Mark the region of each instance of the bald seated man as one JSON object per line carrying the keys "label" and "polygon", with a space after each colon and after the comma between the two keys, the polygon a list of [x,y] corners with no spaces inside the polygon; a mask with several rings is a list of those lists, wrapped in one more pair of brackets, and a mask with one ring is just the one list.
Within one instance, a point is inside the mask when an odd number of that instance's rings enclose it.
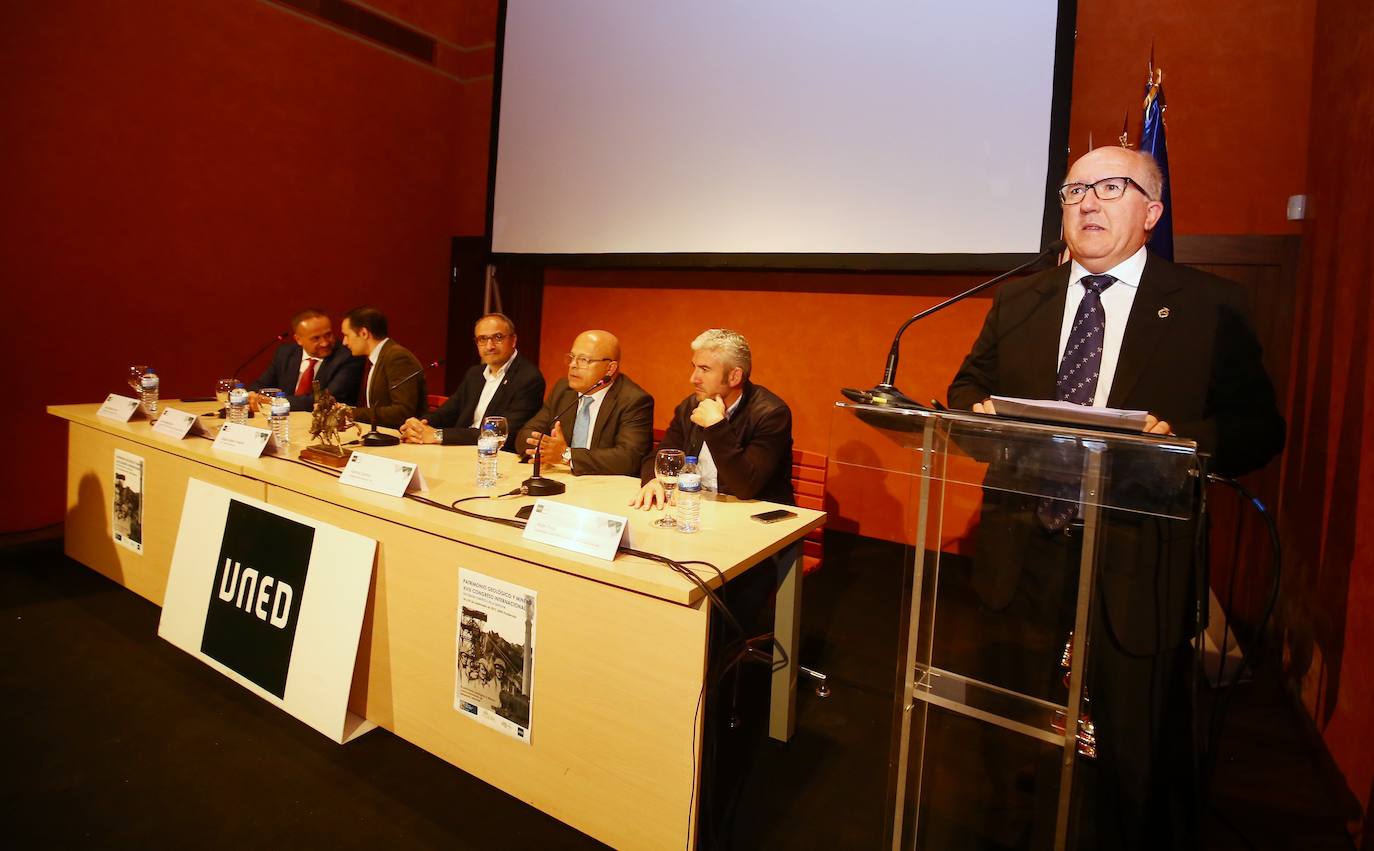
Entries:
{"label": "bald seated man", "polygon": [[607,330],[588,330],[578,335],[565,357],[568,374],[554,385],[540,411],[527,422],[516,443],[531,458],[539,447],[542,464],[567,464],[574,475],[637,475],[652,446],[653,398],[620,371],[621,351],[619,340]]}

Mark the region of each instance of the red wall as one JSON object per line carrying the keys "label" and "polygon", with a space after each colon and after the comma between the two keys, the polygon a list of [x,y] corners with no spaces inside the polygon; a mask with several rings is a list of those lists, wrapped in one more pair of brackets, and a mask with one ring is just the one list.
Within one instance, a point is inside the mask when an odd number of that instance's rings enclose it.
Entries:
{"label": "red wall", "polygon": [[[304,303],[320,304],[334,314],[368,300],[390,313],[397,337],[423,356],[443,351],[449,236],[482,232],[496,0],[372,0],[368,5],[437,38],[436,70],[267,1],[48,0],[0,5],[0,106],[8,126],[0,170],[5,199],[0,248],[16,351],[33,351],[9,376],[19,404],[0,424],[0,442],[15,449],[0,482],[11,498],[0,531],[32,527],[61,519],[64,429],[41,411],[45,404],[94,400],[119,387],[124,366],[138,360],[161,368],[165,395],[201,394]],[[1164,0],[1080,2],[1070,143],[1074,153],[1115,141],[1125,115],[1138,136],[1139,102],[1151,40],[1166,80],[1176,228],[1181,234],[1293,233],[1282,212],[1288,194],[1311,194],[1293,370],[1292,440],[1284,462],[1283,515],[1289,570],[1281,616],[1289,668],[1352,788],[1368,805],[1374,772],[1368,720],[1374,713],[1374,625],[1356,615],[1374,605],[1368,525],[1374,468],[1362,451],[1370,440],[1371,257],[1374,115],[1368,82],[1373,36],[1366,0],[1258,0],[1243,7]],[[905,316],[959,289],[971,279],[927,276],[714,272],[554,271],[544,294],[543,367],[551,376],[575,331],[599,325],[622,335],[628,372],[658,397],[659,425],[686,390],[687,341],[707,325],[729,324],[751,336],[759,379],[792,402],[799,447],[827,451],[829,412],[839,387],[875,383],[891,330]],[[926,323],[905,342],[899,384],[916,397],[939,396],[977,329],[987,301],[973,301]]]}
{"label": "red wall", "polygon": [[105,1],[0,4],[0,79],[4,79],[5,144],[0,169],[6,202],[0,244],[6,291],[18,336],[10,348],[33,353],[9,377],[19,403],[0,423],[0,445],[23,448],[2,468],[0,487],[13,496],[0,530],[24,529],[61,520],[66,428],[42,412],[46,404],[92,401],[119,389],[128,363],[151,363],[163,374],[163,396],[202,395],[306,304],[318,304],[336,317],[357,303],[372,302],[390,315],[395,337],[427,359],[445,351],[449,237],[483,231],[495,2],[400,1],[450,38],[470,38],[478,48],[463,53],[473,79],[459,79],[270,2]]}
{"label": "red wall", "polygon": [[1367,0],[1319,0],[1310,137],[1315,140],[1307,174],[1310,216],[1303,229],[1304,249],[1294,339],[1289,446],[1284,458],[1281,512],[1286,574],[1278,619],[1284,647],[1286,672],[1295,682],[1330,751],[1365,811],[1363,848],[1374,848],[1374,823],[1367,816],[1374,797],[1374,618],[1374,452],[1374,374],[1368,369],[1374,355],[1374,152],[1374,91],[1370,69],[1374,62],[1374,19]]}
{"label": "red wall", "polygon": [[[563,356],[577,333],[588,328],[607,328],[622,338],[625,372],[655,397],[655,425],[665,429],[675,405],[690,392],[690,340],[707,327],[727,325],[748,337],[753,354],[753,379],[786,399],[792,409],[795,447],[830,455],[831,420],[840,387],[871,388],[881,377],[892,333],[904,318],[969,286],[969,279],[947,276],[874,276],[834,274],[724,272],[551,270],[546,276],[540,366],[547,376],[564,372]],[[971,299],[912,328],[903,340],[899,386],[915,399],[941,399],[967,348],[967,332],[980,322],[986,306]],[[829,488],[830,510],[839,512],[830,527],[896,540],[904,536],[901,513],[869,511],[876,494],[864,494],[866,488],[883,487],[886,505],[906,501],[899,481],[881,483],[836,478],[833,469]]]}
{"label": "red wall", "polygon": [[1192,234],[1278,234],[1298,231],[1285,217],[1287,196],[1303,193],[1306,175],[1315,0],[1253,0],[1244,4],[1193,2],[1186,0],[1085,0],[1079,3],[1070,146],[1074,156],[1086,151],[1090,132],[1095,146],[1115,144],[1128,114],[1131,142],[1138,142],[1145,80],[1152,41],[1156,65],[1163,69],[1168,107],[1166,113],[1176,232]]}

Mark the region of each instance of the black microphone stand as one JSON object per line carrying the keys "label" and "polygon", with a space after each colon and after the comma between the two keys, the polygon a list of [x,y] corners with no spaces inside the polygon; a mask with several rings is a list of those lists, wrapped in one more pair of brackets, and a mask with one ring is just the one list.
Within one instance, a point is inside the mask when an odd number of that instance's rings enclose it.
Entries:
{"label": "black microphone stand", "polygon": [[526,495],[541,496],[548,496],[561,494],[566,491],[566,484],[541,476],[540,472],[541,456],[541,447],[537,445],[533,459],[533,465],[532,476],[526,479],[521,486],[521,493]]}
{"label": "black microphone stand", "polygon": [[851,401],[878,406],[917,409],[925,407],[904,394],[894,384],[898,364],[900,340],[906,329],[913,323],[993,286],[1012,276],[1027,270],[1048,256],[1058,254],[1064,250],[1066,243],[1062,240],[1055,240],[1033,259],[990,280],[979,284],[911,317],[902,324],[895,335],[888,354],[882,380],[871,390],[844,388],[840,392]]}
{"label": "black microphone stand", "polygon": [[[372,405],[368,407],[371,414],[371,429],[360,441],[362,445],[370,447],[399,445],[400,441],[399,437],[377,431],[377,411],[376,406]],[[389,385],[389,391],[393,391],[404,384],[412,380],[430,368],[436,367],[443,364],[444,360],[438,360],[425,365],[419,369]]]}
{"label": "black microphone stand", "polygon": [[[521,492],[526,495],[545,496],[561,494],[566,491],[566,484],[541,476],[540,472],[542,441],[542,437],[535,447],[532,475],[522,483]],[[588,395],[611,381],[611,376],[603,376],[584,393],[577,393],[571,403],[565,406],[553,419],[553,423],[558,423],[565,414],[583,397]]]}
{"label": "black microphone stand", "polygon": [[235,369],[231,377],[238,381],[240,371],[245,368],[254,360],[273,345],[291,336],[291,331],[278,334],[257,350]]}
{"label": "black microphone stand", "polygon": [[[291,336],[293,332],[287,332],[279,333],[258,349],[234,370],[231,377],[235,380],[239,380],[239,373],[271,346]],[[217,413],[207,414],[202,416],[216,416],[227,420],[227,408],[221,407]],[[251,409],[248,413],[249,418],[254,417]]]}

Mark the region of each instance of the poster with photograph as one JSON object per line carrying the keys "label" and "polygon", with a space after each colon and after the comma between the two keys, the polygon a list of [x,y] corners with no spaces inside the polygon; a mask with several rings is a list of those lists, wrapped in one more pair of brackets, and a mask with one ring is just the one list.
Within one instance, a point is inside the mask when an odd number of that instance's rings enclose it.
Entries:
{"label": "poster with photograph", "polygon": [[112,500],[112,536],[117,544],[139,554],[143,554],[143,488],[144,458],[116,448],[114,452],[114,484]]}
{"label": "poster with photograph", "polygon": [[499,731],[528,743],[530,739],[531,725],[536,596],[534,591],[465,569],[460,569],[457,648],[454,708]]}

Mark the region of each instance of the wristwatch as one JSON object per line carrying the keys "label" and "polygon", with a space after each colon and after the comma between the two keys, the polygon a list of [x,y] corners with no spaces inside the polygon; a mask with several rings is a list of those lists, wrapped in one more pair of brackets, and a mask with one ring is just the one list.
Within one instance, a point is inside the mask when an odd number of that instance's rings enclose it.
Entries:
{"label": "wristwatch", "polygon": [[562,454],[561,459],[564,463],[570,465],[571,461],[571,447],[567,447]]}
{"label": "wristwatch", "polygon": [[443,430],[437,428],[433,430],[433,435],[436,443],[443,443]]}

